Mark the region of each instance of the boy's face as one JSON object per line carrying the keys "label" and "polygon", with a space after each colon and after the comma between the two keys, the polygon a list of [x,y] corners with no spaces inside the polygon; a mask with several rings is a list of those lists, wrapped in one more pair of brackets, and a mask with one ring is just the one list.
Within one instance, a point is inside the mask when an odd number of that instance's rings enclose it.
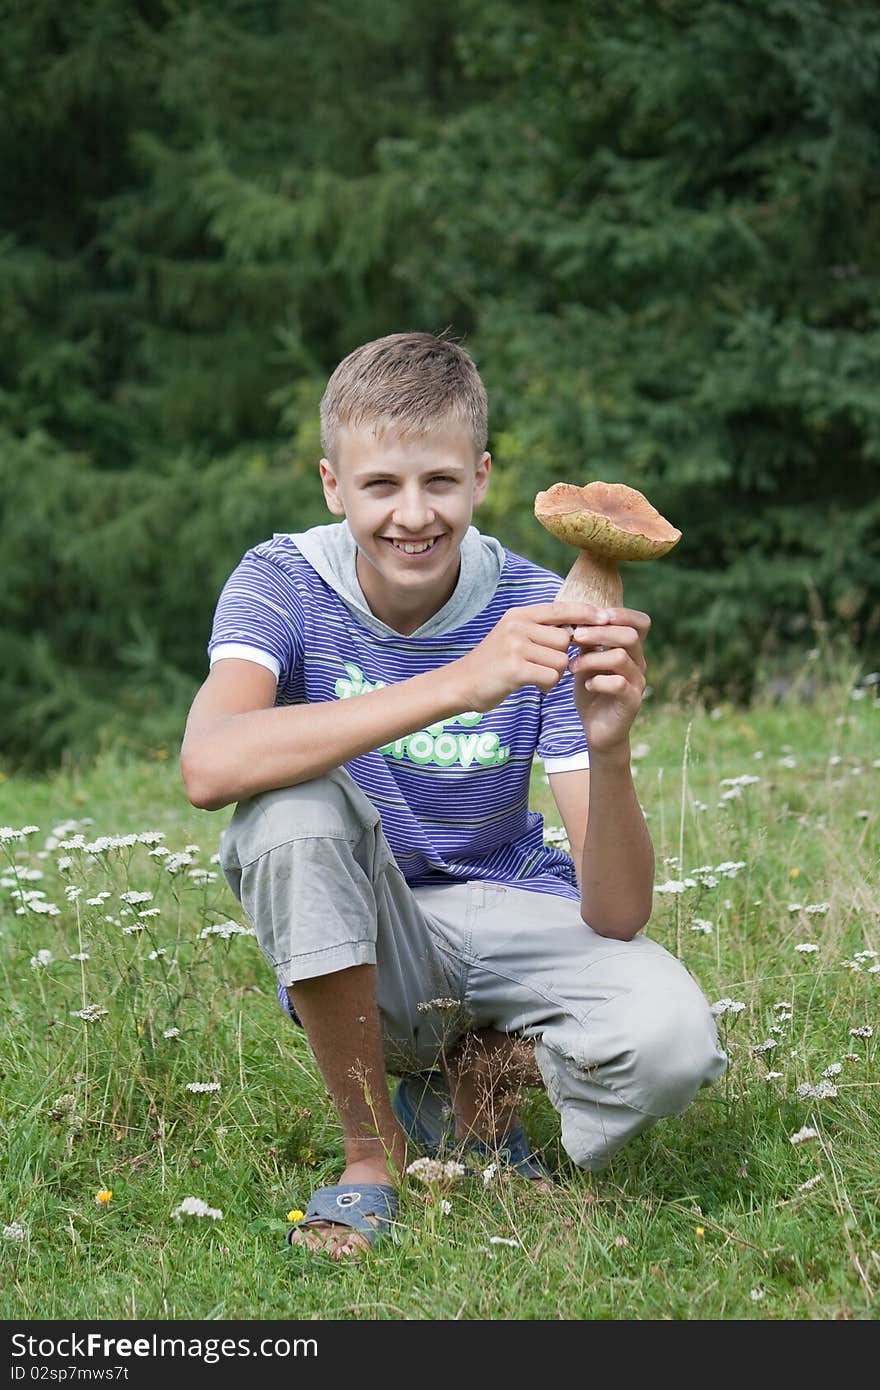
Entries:
{"label": "boy's face", "polygon": [[[455,589],[459,573],[461,542],[471,522],[473,510],[485,497],[491,464],[488,452],[478,459],[467,430],[450,425],[419,438],[402,439],[390,432],[375,437],[370,429],[340,429],[334,466],[322,458],[320,470],[326,503],[333,514],[346,517],[358,548],[357,576],[373,613],[398,631],[413,631],[444,605]],[[416,548],[415,554],[405,551],[403,543]]]}

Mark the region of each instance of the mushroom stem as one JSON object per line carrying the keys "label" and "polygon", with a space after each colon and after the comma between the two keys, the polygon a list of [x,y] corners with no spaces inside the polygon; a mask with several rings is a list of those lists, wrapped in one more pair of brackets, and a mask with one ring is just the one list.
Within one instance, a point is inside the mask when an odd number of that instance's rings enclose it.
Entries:
{"label": "mushroom stem", "polygon": [[604,558],[580,548],[577,558],[556,597],[556,601],[593,604],[601,608],[622,606],[623,586],[617,561]]}

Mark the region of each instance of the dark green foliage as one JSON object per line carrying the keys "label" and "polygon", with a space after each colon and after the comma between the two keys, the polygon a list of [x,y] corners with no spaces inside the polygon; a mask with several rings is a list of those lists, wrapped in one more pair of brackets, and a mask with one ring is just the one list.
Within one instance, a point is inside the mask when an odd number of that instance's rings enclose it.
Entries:
{"label": "dark green foliage", "polygon": [[199,678],[215,595],[245,548],[268,534],[328,520],[318,485],[318,400],[329,372],[358,342],[403,328],[453,329],[473,352],[489,388],[493,487],[477,522],[511,546],[564,573],[572,557],[532,519],[534,493],[556,481],[620,480],[640,489],[685,535],[663,563],[626,571],[626,600],[653,613],[653,669],[695,673],[702,686],[748,696],[762,663],[788,661],[822,619],[874,658],[880,637],[880,294],[880,16],[872,0],[602,0],[412,6],[400,0],[241,4],[239,0],[40,0],[5,16],[0,66],[0,473],[3,479],[6,616],[1,637],[0,746],[7,758],[39,765],[112,738],[143,747],[174,739]]}

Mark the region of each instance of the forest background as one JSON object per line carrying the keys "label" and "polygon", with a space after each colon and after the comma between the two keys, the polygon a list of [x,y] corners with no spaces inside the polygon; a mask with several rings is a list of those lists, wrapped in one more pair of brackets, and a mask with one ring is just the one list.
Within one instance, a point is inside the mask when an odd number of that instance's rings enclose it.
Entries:
{"label": "forest background", "polygon": [[329,522],[318,481],[320,395],[335,364],[361,341],[404,329],[449,330],[474,355],[489,391],[493,486],[475,524],[563,575],[573,557],[533,520],[534,493],[556,481],[618,480],[643,491],[684,537],[664,562],[626,571],[626,602],[651,611],[653,684],[743,699],[801,665],[818,632],[876,664],[880,632],[880,15],[874,0],[452,0],[436,7],[397,0],[35,0],[0,4],[0,456],[4,613],[0,630],[0,756],[5,766],[37,771],[113,744],[164,756],[178,744],[188,703],[204,674],[212,610],[223,582],[248,546],[274,533]]}

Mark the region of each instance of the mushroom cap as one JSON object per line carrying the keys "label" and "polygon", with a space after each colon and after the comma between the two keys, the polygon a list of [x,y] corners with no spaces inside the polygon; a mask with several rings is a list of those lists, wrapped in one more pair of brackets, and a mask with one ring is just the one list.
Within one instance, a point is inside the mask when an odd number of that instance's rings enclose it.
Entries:
{"label": "mushroom cap", "polygon": [[668,522],[639,491],[624,485],[594,481],[582,487],[561,482],[537,494],[534,507],[535,517],[557,538],[612,561],[648,560],[664,556],[678,542],[682,533]]}

